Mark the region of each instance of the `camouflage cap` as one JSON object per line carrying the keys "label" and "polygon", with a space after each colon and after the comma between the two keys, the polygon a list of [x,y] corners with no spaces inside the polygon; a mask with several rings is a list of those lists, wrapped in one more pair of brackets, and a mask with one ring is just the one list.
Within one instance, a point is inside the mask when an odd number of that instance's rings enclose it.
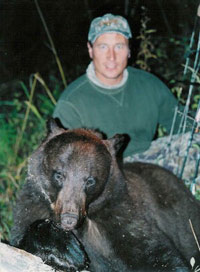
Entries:
{"label": "camouflage cap", "polygon": [[121,34],[126,38],[128,39],[132,37],[132,34],[129,25],[127,21],[124,17],[118,15],[108,14],[103,15],[105,16],[95,18],[91,23],[88,35],[88,41],[91,41],[89,42],[94,43],[97,38],[101,35],[108,32],[113,33],[111,32],[116,32]]}

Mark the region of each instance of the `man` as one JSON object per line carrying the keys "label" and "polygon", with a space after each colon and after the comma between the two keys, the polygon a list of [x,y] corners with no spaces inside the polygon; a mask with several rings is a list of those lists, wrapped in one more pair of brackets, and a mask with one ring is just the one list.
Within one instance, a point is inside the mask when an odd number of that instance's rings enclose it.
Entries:
{"label": "man", "polygon": [[[110,137],[117,133],[127,133],[130,137],[130,141],[124,153],[125,159],[131,161],[136,158],[148,161],[148,155],[144,157],[142,152],[148,150],[154,137],[158,124],[164,126],[169,133],[171,127],[175,109],[178,103],[170,91],[158,78],[147,72],[127,66],[128,59],[130,55],[129,40],[132,36],[130,28],[125,18],[110,14],[106,14],[93,20],[90,27],[88,37],[88,49],[89,55],[92,60],[87,69],[86,73],[70,84],[62,94],[56,106],[53,116],[59,119],[64,127],[69,128],[87,127],[88,128],[98,129]],[[178,117],[175,124],[175,132],[177,131],[180,120]],[[159,150],[157,150],[155,154],[159,154]]]}

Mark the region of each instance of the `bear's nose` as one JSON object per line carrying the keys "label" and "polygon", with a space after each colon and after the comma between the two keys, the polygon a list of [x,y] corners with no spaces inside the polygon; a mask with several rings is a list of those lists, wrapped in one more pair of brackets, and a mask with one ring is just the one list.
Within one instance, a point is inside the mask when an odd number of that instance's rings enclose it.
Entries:
{"label": "bear's nose", "polygon": [[62,214],[61,217],[61,224],[63,228],[67,230],[71,230],[75,228],[77,224],[78,220],[78,215],[70,213],[64,213],[66,214]]}

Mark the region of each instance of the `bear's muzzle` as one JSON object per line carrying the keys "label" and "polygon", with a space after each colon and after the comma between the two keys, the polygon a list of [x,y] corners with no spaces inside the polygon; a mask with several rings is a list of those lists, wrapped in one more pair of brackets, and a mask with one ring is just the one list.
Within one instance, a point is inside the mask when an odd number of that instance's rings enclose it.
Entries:
{"label": "bear's muzzle", "polygon": [[76,228],[78,222],[78,218],[79,218],[77,214],[71,213],[65,213],[61,215],[61,225],[64,229],[68,230],[72,230],[72,229]]}

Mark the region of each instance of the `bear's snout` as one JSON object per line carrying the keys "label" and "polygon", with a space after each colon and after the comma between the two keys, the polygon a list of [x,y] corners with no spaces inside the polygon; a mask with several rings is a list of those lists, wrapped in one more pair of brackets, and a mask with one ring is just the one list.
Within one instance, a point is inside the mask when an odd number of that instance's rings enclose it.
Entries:
{"label": "bear's snout", "polygon": [[64,229],[69,230],[71,230],[75,228],[78,222],[78,215],[70,213],[64,213],[66,214],[62,214],[61,217],[61,225]]}

